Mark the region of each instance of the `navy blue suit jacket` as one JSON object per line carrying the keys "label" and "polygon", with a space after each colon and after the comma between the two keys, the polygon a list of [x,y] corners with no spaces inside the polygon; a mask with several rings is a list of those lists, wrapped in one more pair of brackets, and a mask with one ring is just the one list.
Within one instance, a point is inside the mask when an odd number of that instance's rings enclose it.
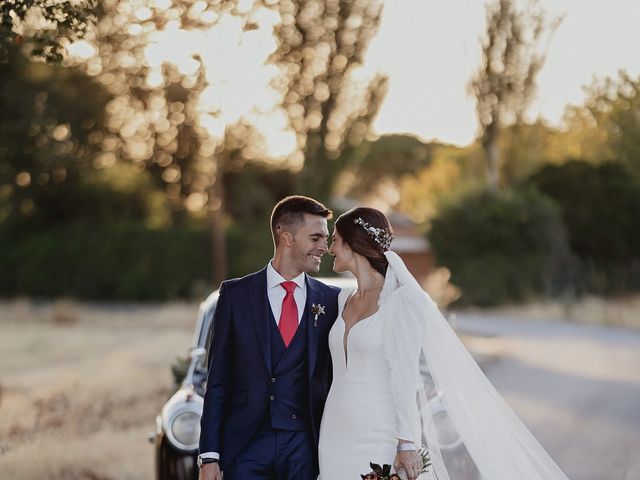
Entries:
{"label": "navy blue suit jacket", "polygon": [[[222,469],[238,455],[264,420],[268,404],[268,383],[271,377],[271,351],[269,324],[271,320],[265,269],[239,279],[228,280],[221,284],[219,298],[213,314],[207,385],[201,422],[200,452],[219,452]],[[307,299],[303,315],[308,315],[307,345],[308,381],[309,388],[307,402],[310,409],[311,429],[317,445],[321,418],[331,379],[331,368],[328,344],[328,333],[337,316],[337,300],[339,289],[325,284],[306,275]],[[316,323],[311,312],[312,303],[325,306],[325,313],[318,316]]]}

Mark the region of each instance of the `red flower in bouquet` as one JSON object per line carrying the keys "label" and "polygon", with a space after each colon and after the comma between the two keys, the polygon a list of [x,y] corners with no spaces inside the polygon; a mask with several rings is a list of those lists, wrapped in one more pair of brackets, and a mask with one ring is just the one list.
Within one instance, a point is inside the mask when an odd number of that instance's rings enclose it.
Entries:
{"label": "red flower in bouquet", "polygon": [[370,463],[370,467],[372,468],[372,471],[368,473],[361,476],[363,480],[402,480],[397,474],[390,474],[391,466],[392,465],[386,464],[382,466],[374,463]]}

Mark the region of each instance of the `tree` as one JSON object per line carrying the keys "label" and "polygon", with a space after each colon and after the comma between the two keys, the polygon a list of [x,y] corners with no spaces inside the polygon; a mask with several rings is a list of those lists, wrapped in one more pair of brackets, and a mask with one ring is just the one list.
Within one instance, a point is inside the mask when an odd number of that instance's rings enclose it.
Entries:
{"label": "tree", "polygon": [[31,45],[31,53],[34,57],[39,58],[51,63],[59,63],[63,57],[64,46],[70,42],[82,38],[91,24],[95,21],[94,10],[96,6],[96,0],[90,0],[79,2],[64,0],[57,1],[39,0],[4,0],[0,5],[0,63],[6,63],[11,46],[26,43]]}
{"label": "tree", "polygon": [[[106,96],[99,85],[77,72],[59,66],[30,61],[14,46],[9,46],[8,60],[0,68],[0,192],[0,222],[21,222],[25,220],[39,224],[53,222],[66,215],[66,210],[71,207],[65,200],[65,195],[73,197],[77,192],[81,174],[91,167],[91,162],[96,149],[91,140],[92,133],[101,127]],[[91,92],[85,96],[80,92]]]}
{"label": "tree", "polygon": [[[195,218],[210,221],[212,242],[214,283],[226,278],[225,211],[224,174],[228,163],[238,163],[238,157],[251,157],[247,149],[260,150],[261,138],[244,117],[227,123],[219,106],[207,100],[218,86],[212,84],[213,68],[204,57],[213,49],[205,41],[224,42],[224,46],[241,41],[244,35],[262,27],[251,20],[253,11],[237,11],[235,2],[192,2],[188,0],[142,3],[129,0],[103,0],[97,26],[89,39],[93,44],[96,52],[82,63],[88,74],[97,78],[113,96],[108,105],[108,130],[102,139],[104,151],[97,162],[99,167],[108,169],[119,159],[124,159],[152,174],[159,188],[164,189],[171,208],[173,223],[179,223]],[[232,17],[239,20],[239,26],[231,37],[212,36],[218,27]]]}
{"label": "tree", "polygon": [[586,98],[583,105],[568,108],[565,120],[568,125],[567,136],[572,136],[576,139],[577,149],[574,153],[576,157],[587,158],[596,162],[611,161],[622,163],[635,175],[640,175],[640,77],[635,79],[625,72],[620,70],[618,78],[606,78],[602,80],[594,80],[592,84],[586,88]]}
{"label": "tree", "polygon": [[115,163],[111,169],[95,168],[102,151],[101,141],[105,133],[105,107],[111,97],[99,82],[74,68],[34,61],[32,56],[11,45],[8,60],[0,69],[0,224],[28,227],[30,231],[53,228],[57,225],[78,221],[94,224],[126,220],[148,226],[166,225],[167,209],[160,190],[153,182],[150,174],[122,161]]}
{"label": "tree", "polygon": [[392,134],[381,136],[374,140],[364,140],[358,145],[350,148],[343,152],[336,160],[343,166],[339,181],[333,186],[335,194],[348,196],[361,199],[379,194],[378,189],[382,183],[397,183],[401,177],[417,174],[421,170],[428,166],[432,158],[435,145],[423,142],[415,136],[404,134]]}
{"label": "tree", "polygon": [[370,41],[377,32],[382,8],[381,2],[364,0],[284,0],[277,4],[282,20],[275,30],[279,45],[271,60],[284,71],[283,87],[283,108],[287,111],[291,126],[296,133],[298,150],[295,155],[298,164],[304,162],[300,180],[307,194],[327,198],[341,170],[340,154],[360,143],[367,134],[386,92],[387,78],[379,74],[368,80],[358,80],[357,75]]}
{"label": "tree", "polygon": [[470,89],[476,99],[476,107],[480,130],[480,140],[487,158],[487,184],[490,191],[496,191],[499,187],[500,178],[499,139],[501,127],[521,121],[534,95],[536,78],[545,61],[548,42],[562,19],[558,18],[548,21],[545,13],[536,0],[524,0],[524,5],[520,7],[518,0],[496,0],[487,7],[487,28],[482,44],[482,63],[472,78],[470,84]]}
{"label": "tree", "polygon": [[439,211],[447,205],[451,204],[469,192],[482,190],[482,154],[478,145],[474,144],[463,148],[447,145],[440,145],[436,144],[432,146],[433,152],[428,166],[422,169],[413,175],[407,175],[401,178],[399,184],[399,201],[393,208],[410,216],[415,222],[427,226],[431,219],[438,215]]}
{"label": "tree", "polygon": [[433,156],[436,144],[423,142],[415,136],[403,134],[384,135],[373,141],[366,140],[358,147],[359,155],[351,155],[348,166],[353,175],[357,180],[357,185],[352,185],[356,193],[366,194],[374,190],[377,182],[382,178],[392,178],[415,173],[428,166]]}

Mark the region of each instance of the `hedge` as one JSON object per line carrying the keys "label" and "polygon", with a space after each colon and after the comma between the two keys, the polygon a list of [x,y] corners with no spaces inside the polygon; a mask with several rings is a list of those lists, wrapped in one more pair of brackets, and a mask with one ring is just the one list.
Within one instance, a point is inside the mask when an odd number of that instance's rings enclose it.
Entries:
{"label": "hedge", "polygon": [[546,165],[527,180],[558,205],[568,232],[571,249],[579,259],[582,272],[580,279],[582,289],[600,294],[614,294],[640,290],[640,179],[634,176],[621,164],[611,162],[595,165],[582,161],[575,160],[562,165]]}
{"label": "hedge", "polygon": [[497,194],[484,192],[468,195],[455,204],[445,207],[432,222],[428,235],[439,264],[448,267],[452,273],[452,282],[463,290],[460,303],[480,305],[493,305],[511,301],[520,301],[543,294],[559,293],[571,279],[571,257],[567,247],[564,231],[557,208],[552,201],[534,189],[525,189],[501,192]]}
{"label": "hedge", "polygon": [[152,230],[136,224],[99,224],[76,223],[56,226],[43,231],[26,230],[4,226],[0,227],[0,295],[6,297],[21,295],[49,298],[63,296],[96,300],[152,300],[198,296],[211,289],[212,259],[209,232],[205,227],[175,228],[168,230]]}

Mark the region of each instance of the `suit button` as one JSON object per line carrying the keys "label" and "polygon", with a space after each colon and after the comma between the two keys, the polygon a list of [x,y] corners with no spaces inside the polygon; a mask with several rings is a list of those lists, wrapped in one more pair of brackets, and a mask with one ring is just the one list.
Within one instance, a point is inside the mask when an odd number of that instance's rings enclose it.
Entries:
{"label": "suit button", "polygon": [[276,378],[274,376],[272,379],[271,377],[271,382],[272,384],[276,382]]}
{"label": "suit button", "polygon": [[292,414],[291,417],[293,420],[296,420],[297,416],[294,414]]}
{"label": "suit button", "polygon": [[275,396],[274,395],[270,395],[269,399],[273,401],[274,399],[275,401]]}

